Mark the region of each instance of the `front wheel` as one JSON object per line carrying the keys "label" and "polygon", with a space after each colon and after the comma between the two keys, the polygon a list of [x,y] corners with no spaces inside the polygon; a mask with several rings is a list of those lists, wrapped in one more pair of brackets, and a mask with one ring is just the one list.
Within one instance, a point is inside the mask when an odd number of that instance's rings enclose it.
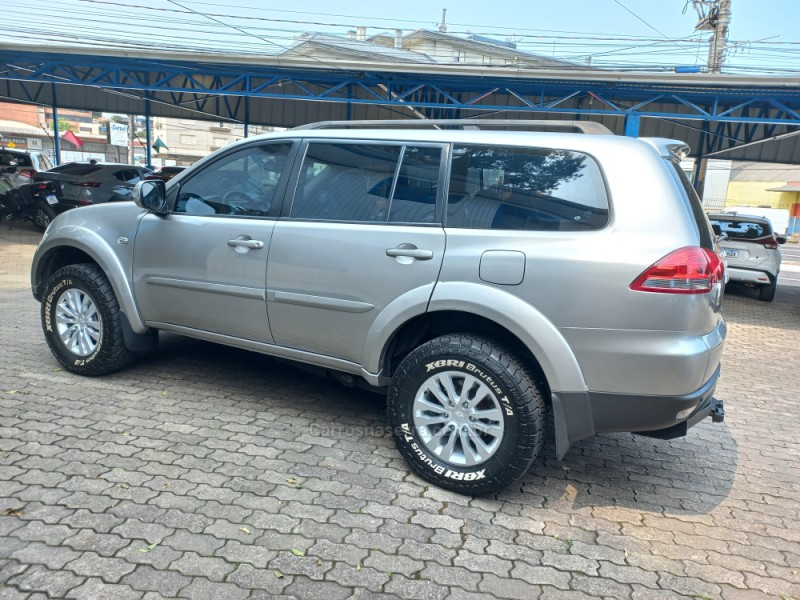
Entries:
{"label": "front wheel", "polygon": [[104,274],[95,264],[78,264],[65,267],[56,272],[46,285],[41,312],[43,328],[47,342],[53,354],[66,369],[79,374],[91,376],[106,374],[124,367],[132,361],[135,355],[124,344],[122,322],[123,316],[112,288]]}
{"label": "front wheel", "polygon": [[508,349],[488,338],[467,334],[454,334],[436,338],[415,349],[401,363],[391,382],[388,400],[388,415],[399,451],[421,477],[443,488],[463,494],[479,496],[499,492],[523,476],[542,448],[544,404],[541,390],[518,358]]}

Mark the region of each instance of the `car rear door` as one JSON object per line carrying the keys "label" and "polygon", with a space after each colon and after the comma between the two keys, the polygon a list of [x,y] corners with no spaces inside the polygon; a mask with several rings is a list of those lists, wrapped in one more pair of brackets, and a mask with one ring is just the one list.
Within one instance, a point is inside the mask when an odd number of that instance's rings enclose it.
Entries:
{"label": "car rear door", "polygon": [[303,148],[304,155],[295,179],[293,200],[274,230],[267,276],[268,313],[275,342],[282,346],[362,364],[364,341],[371,326],[388,305],[402,296],[413,297],[426,305],[436,283],[445,248],[445,237],[437,202],[444,152],[443,145],[424,144],[312,141]]}

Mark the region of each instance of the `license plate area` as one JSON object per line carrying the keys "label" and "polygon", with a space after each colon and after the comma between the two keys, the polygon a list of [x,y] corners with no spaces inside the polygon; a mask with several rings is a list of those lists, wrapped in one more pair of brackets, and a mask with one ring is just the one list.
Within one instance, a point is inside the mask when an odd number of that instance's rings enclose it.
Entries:
{"label": "license plate area", "polygon": [[50,194],[46,196],[46,200],[49,205],[55,205],[59,202],[57,197],[53,194]]}
{"label": "license plate area", "polygon": [[725,258],[737,258],[739,254],[738,250],[725,249],[723,250]]}

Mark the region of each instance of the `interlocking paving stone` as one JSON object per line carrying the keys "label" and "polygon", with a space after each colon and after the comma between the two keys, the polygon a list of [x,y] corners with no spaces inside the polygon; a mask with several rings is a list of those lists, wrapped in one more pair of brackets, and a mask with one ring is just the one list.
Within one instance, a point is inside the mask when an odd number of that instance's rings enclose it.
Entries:
{"label": "interlocking paving stone", "polygon": [[800,598],[800,481],[797,415],[800,411],[800,288],[780,286],[774,303],[759,303],[746,288],[728,290],[723,308],[730,328],[717,395],[726,400],[727,420],[722,424],[701,423],[682,439],[663,441],[624,434],[604,434],[575,444],[562,462],[555,461],[552,433],[547,436],[544,452],[520,484],[495,497],[471,499],[430,486],[408,471],[388,436],[361,434],[387,427],[381,397],[316,378],[266,357],[164,333],[159,349],[121,373],[97,379],[76,377],[60,368],[49,352],[39,327],[39,305],[31,298],[27,272],[37,236],[24,226],[0,225],[0,337],[10,346],[0,381],[0,510],[20,508],[21,516],[0,515],[0,600],[214,598],[266,598],[543,599],[631,598],[641,600],[706,597],[720,600]]}

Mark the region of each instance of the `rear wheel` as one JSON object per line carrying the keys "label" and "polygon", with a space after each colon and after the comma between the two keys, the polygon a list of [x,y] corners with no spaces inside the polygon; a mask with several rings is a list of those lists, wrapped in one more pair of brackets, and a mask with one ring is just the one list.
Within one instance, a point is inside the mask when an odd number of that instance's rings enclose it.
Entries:
{"label": "rear wheel", "polygon": [[56,216],[55,211],[49,206],[43,203],[39,203],[29,210],[31,217],[30,221],[37,230],[44,232],[52,221]]}
{"label": "rear wheel", "polygon": [[101,270],[94,264],[77,264],[65,267],[56,272],[46,285],[41,311],[43,328],[48,345],[59,362],[70,371],[83,375],[94,376],[113,372],[129,364],[135,356],[124,344],[122,324],[122,314],[110,283]]}
{"label": "rear wheel", "polygon": [[770,284],[763,286],[759,287],[759,300],[767,302],[771,302],[774,298],[776,292],[777,284],[777,276]]}
{"label": "rear wheel", "polygon": [[392,380],[388,401],[388,412],[397,447],[413,468],[421,477],[445,489],[469,495],[484,495],[498,492],[523,476],[542,448],[544,403],[541,391],[519,359],[508,349],[488,338],[465,334],[441,336],[422,345],[403,360]]}

